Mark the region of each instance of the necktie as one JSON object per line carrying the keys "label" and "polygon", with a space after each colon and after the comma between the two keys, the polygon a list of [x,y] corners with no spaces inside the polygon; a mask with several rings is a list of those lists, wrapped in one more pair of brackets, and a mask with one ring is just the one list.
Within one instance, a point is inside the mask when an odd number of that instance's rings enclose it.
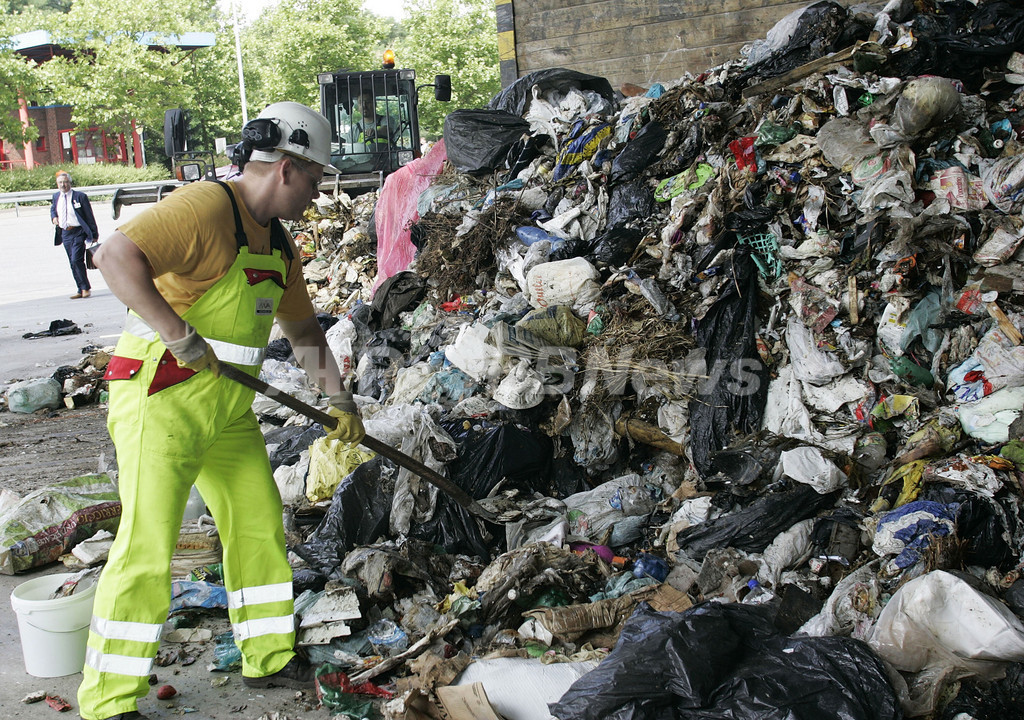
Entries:
{"label": "necktie", "polygon": [[69,203],[69,193],[62,193],[63,199],[63,210],[62,214],[61,223],[62,228],[66,229],[68,227],[69,209],[68,205]]}

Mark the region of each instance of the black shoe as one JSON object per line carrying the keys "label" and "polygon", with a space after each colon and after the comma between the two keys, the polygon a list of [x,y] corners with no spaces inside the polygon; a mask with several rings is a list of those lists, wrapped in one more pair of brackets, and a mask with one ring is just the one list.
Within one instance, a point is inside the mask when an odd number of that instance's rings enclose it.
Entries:
{"label": "black shoe", "polygon": [[295,689],[312,689],[315,685],[314,667],[306,660],[296,654],[282,669],[275,673],[267,676],[255,678],[251,677],[243,677],[243,684],[248,687],[255,688],[262,688],[279,687]]}
{"label": "black shoe", "polygon": [[122,713],[105,719],[106,720],[147,720],[147,716],[143,715],[137,711],[131,711],[126,713]]}

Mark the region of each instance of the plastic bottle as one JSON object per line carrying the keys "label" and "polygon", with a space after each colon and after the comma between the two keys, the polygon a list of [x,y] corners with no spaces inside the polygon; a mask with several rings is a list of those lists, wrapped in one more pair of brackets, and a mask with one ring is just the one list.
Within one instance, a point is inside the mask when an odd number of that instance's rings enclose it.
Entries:
{"label": "plastic bottle", "polygon": [[768,602],[775,597],[773,593],[763,586],[755,579],[752,579],[747,582],[748,591],[741,601],[746,604],[763,604]]}

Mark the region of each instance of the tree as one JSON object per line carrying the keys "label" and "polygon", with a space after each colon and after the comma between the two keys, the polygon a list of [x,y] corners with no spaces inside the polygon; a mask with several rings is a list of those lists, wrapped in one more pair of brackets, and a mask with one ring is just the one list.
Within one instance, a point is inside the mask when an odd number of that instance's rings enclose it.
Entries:
{"label": "tree", "polygon": [[452,78],[452,103],[448,105],[427,100],[419,105],[421,133],[428,138],[440,136],[445,115],[453,109],[484,107],[500,89],[500,74],[494,4],[491,0],[413,0],[408,19],[401,24],[405,35],[396,50],[401,66],[416,69],[419,82],[428,82],[435,74],[450,74]]}
{"label": "tree", "polygon": [[250,115],[258,114],[261,109],[272,102],[290,100],[318,107],[319,89],[316,74],[341,68],[366,69],[379,66],[379,48],[390,33],[390,22],[363,10],[361,0],[284,0],[275,7],[266,10],[245,33],[243,54]]}
{"label": "tree", "polygon": [[217,23],[215,0],[177,0],[172,11],[165,0],[76,0],[67,15],[42,15],[55,42],[73,51],[74,56],[54,58],[39,69],[48,80],[51,100],[74,106],[73,120],[78,128],[100,127],[113,131],[129,133],[133,121],[142,126],[161,127],[166,108],[191,108],[199,93],[198,86],[218,82],[218,75],[197,75],[197,63],[190,55],[206,53],[208,49],[185,51],[174,46],[175,38],[189,31],[219,31],[226,36],[226,29]]}
{"label": "tree", "polygon": [[[17,108],[20,101],[34,97],[38,89],[40,81],[35,64],[12,51],[10,40],[0,37],[0,108],[10,109]],[[33,141],[38,137],[38,129],[32,124],[24,126],[16,113],[4,112],[0,114],[0,140],[14,144],[20,144]]]}

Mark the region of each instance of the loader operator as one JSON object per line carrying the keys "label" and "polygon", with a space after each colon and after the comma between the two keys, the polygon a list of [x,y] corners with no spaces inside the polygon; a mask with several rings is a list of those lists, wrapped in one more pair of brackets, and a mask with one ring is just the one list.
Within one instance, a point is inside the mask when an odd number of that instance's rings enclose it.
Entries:
{"label": "loader operator", "polygon": [[126,325],[106,373],[110,390],[108,427],[117,451],[122,514],[117,535],[97,588],[79,703],[83,720],[141,719],[136,700],[144,695],[171,599],[169,567],[191,486],[195,483],[216,521],[222,545],[229,618],[242,656],[243,683],[249,687],[313,688],[312,666],[294,651],[292,572],[286,558],[281,502],[252,404],[254,392],[218,374],[218,361],[257,375],[275,317],[302,366],[329,396],[329,413],[340,421],[329,436],[352,443],[363,438],[363,427],[309,300],[296,247],[277,218],[297,220],[317,194],[323,172],[337,172],[330,164],[330,125],[322,115],[296,102],[272,104],[244,128],[238,159],[243,175],[233,183],[198,182],[184,187],[114,232],[94,258],[110,289],[129,308]]}

